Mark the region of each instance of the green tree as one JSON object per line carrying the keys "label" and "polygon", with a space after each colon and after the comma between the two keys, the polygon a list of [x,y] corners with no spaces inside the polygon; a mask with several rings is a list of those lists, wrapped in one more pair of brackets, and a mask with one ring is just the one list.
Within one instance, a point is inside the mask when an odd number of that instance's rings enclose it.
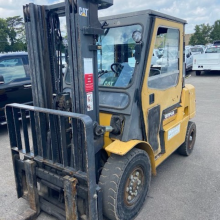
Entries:
{"label": "green tree", "polygon": [[26,50],[26,44],[25,31],[23,19],[21,16],[13,16],[15,17],[10,17],[6,18],[6,20],[8,28],[8,37],[10,44],[10,49],[11,51]]}
{"label": "green tree", "polygon": [[212,26],[208,25],[210,24],[205,25],[207,24],[202,24],[200,25],[196,25],[194,31],[195,29],[195,33],[191,36],[189,43],[191,45],[204,45],[210,42],[210,34],[212,30]]}
{"label": "green tree", "polygon": [[8,37],[7,32],[8,28],[7,30],[7,24],[5,20],[0,18],[0,52],[4,52],[7,51],[8,44],[7,37]]}
{"label": "green tree", "polygon": [[220,20],[216,20],[213,26],[213,28],[210,34],[210,37],[212,41],[220,40]]}

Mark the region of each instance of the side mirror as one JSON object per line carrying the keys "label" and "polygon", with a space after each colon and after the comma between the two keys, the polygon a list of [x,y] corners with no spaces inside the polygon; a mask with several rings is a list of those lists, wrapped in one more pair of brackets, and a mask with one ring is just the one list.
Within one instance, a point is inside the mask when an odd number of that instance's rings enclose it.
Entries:
{"label": "side mirror", "polygon": [[0,84],[4,84],[5,82],[4,83],[4,78],[1,74],[0,77]]}
{"label": "side mirror", "polygon": [[190,54],[187,54],[186,57],[189,58],[190,56]]}

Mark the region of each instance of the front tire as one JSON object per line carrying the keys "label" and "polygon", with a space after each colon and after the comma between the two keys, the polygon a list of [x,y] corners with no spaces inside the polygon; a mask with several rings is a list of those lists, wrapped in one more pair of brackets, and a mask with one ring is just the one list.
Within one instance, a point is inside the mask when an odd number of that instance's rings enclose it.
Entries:
{"label": "front tire", "polygon": [[194,148],[196,137],[196,124],[193,122],[189,121],[188,123],[187,130],[186,134],[185,141],[178,149],[178,151],[181,155],[185,156],[189,156],[192,152]]}
{"label": "front tire", "polygon": [[112,220],[129,220],[134,218],[138,213],[142,207],[144,203],[149,187],[151,178],[151,166],[149,157],[145,151],[138,149],[134,148],[129,152],[126,155],[122,156],[112,154],[108,159],[103,169],[100,177],[99,184],[102,189],[103,193],[103,209],[104,215],[108,218]]}

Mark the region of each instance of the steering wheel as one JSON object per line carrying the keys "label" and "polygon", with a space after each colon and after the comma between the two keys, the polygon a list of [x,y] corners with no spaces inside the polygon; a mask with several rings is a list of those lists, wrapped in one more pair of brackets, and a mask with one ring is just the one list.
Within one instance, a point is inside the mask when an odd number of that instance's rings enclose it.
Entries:
{"label": "steering wheel", "polygon": [[[113,63],[111,66],[111,70],[116,74],[117,78],[121,72],[121,71],[123,68],[123,66],[119,63]],[[114,67],[115,65],[115,69]]]}

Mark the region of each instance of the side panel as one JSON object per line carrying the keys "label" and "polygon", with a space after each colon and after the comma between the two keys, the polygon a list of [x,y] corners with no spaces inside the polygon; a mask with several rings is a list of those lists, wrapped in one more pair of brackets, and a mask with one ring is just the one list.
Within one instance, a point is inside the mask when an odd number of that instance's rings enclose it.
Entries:
{"label": "side panel", "polygon": [[169,123],[164,125],[163,128],[163,135],[164,141],[166,148],[166,153],[164,154],[160,154],[160,158],[159,156],[155,161],[156,167],[158,166],[168,157],[185,141],[185,137],[189,119],[191,119],[195,114],[195,89],[192,85],[186,84],[182,91],[180,107],[178,108],[177,109],[177,113],[173,116],[169,118],[173,120]]}
{"label": "side panel", "polygon": [[185,139],[186,131],[189,119],[189,117],[186,117],[182,120],[178,120],[180,121],[175,120],[169,127],[167,126],[164,127],[164,136],[166,149],[166,153],[165,154],[161,154],[160,157],[157,158],[155,162],[157,168],[157,166],[158,166],[168,157],[183,143]]}

